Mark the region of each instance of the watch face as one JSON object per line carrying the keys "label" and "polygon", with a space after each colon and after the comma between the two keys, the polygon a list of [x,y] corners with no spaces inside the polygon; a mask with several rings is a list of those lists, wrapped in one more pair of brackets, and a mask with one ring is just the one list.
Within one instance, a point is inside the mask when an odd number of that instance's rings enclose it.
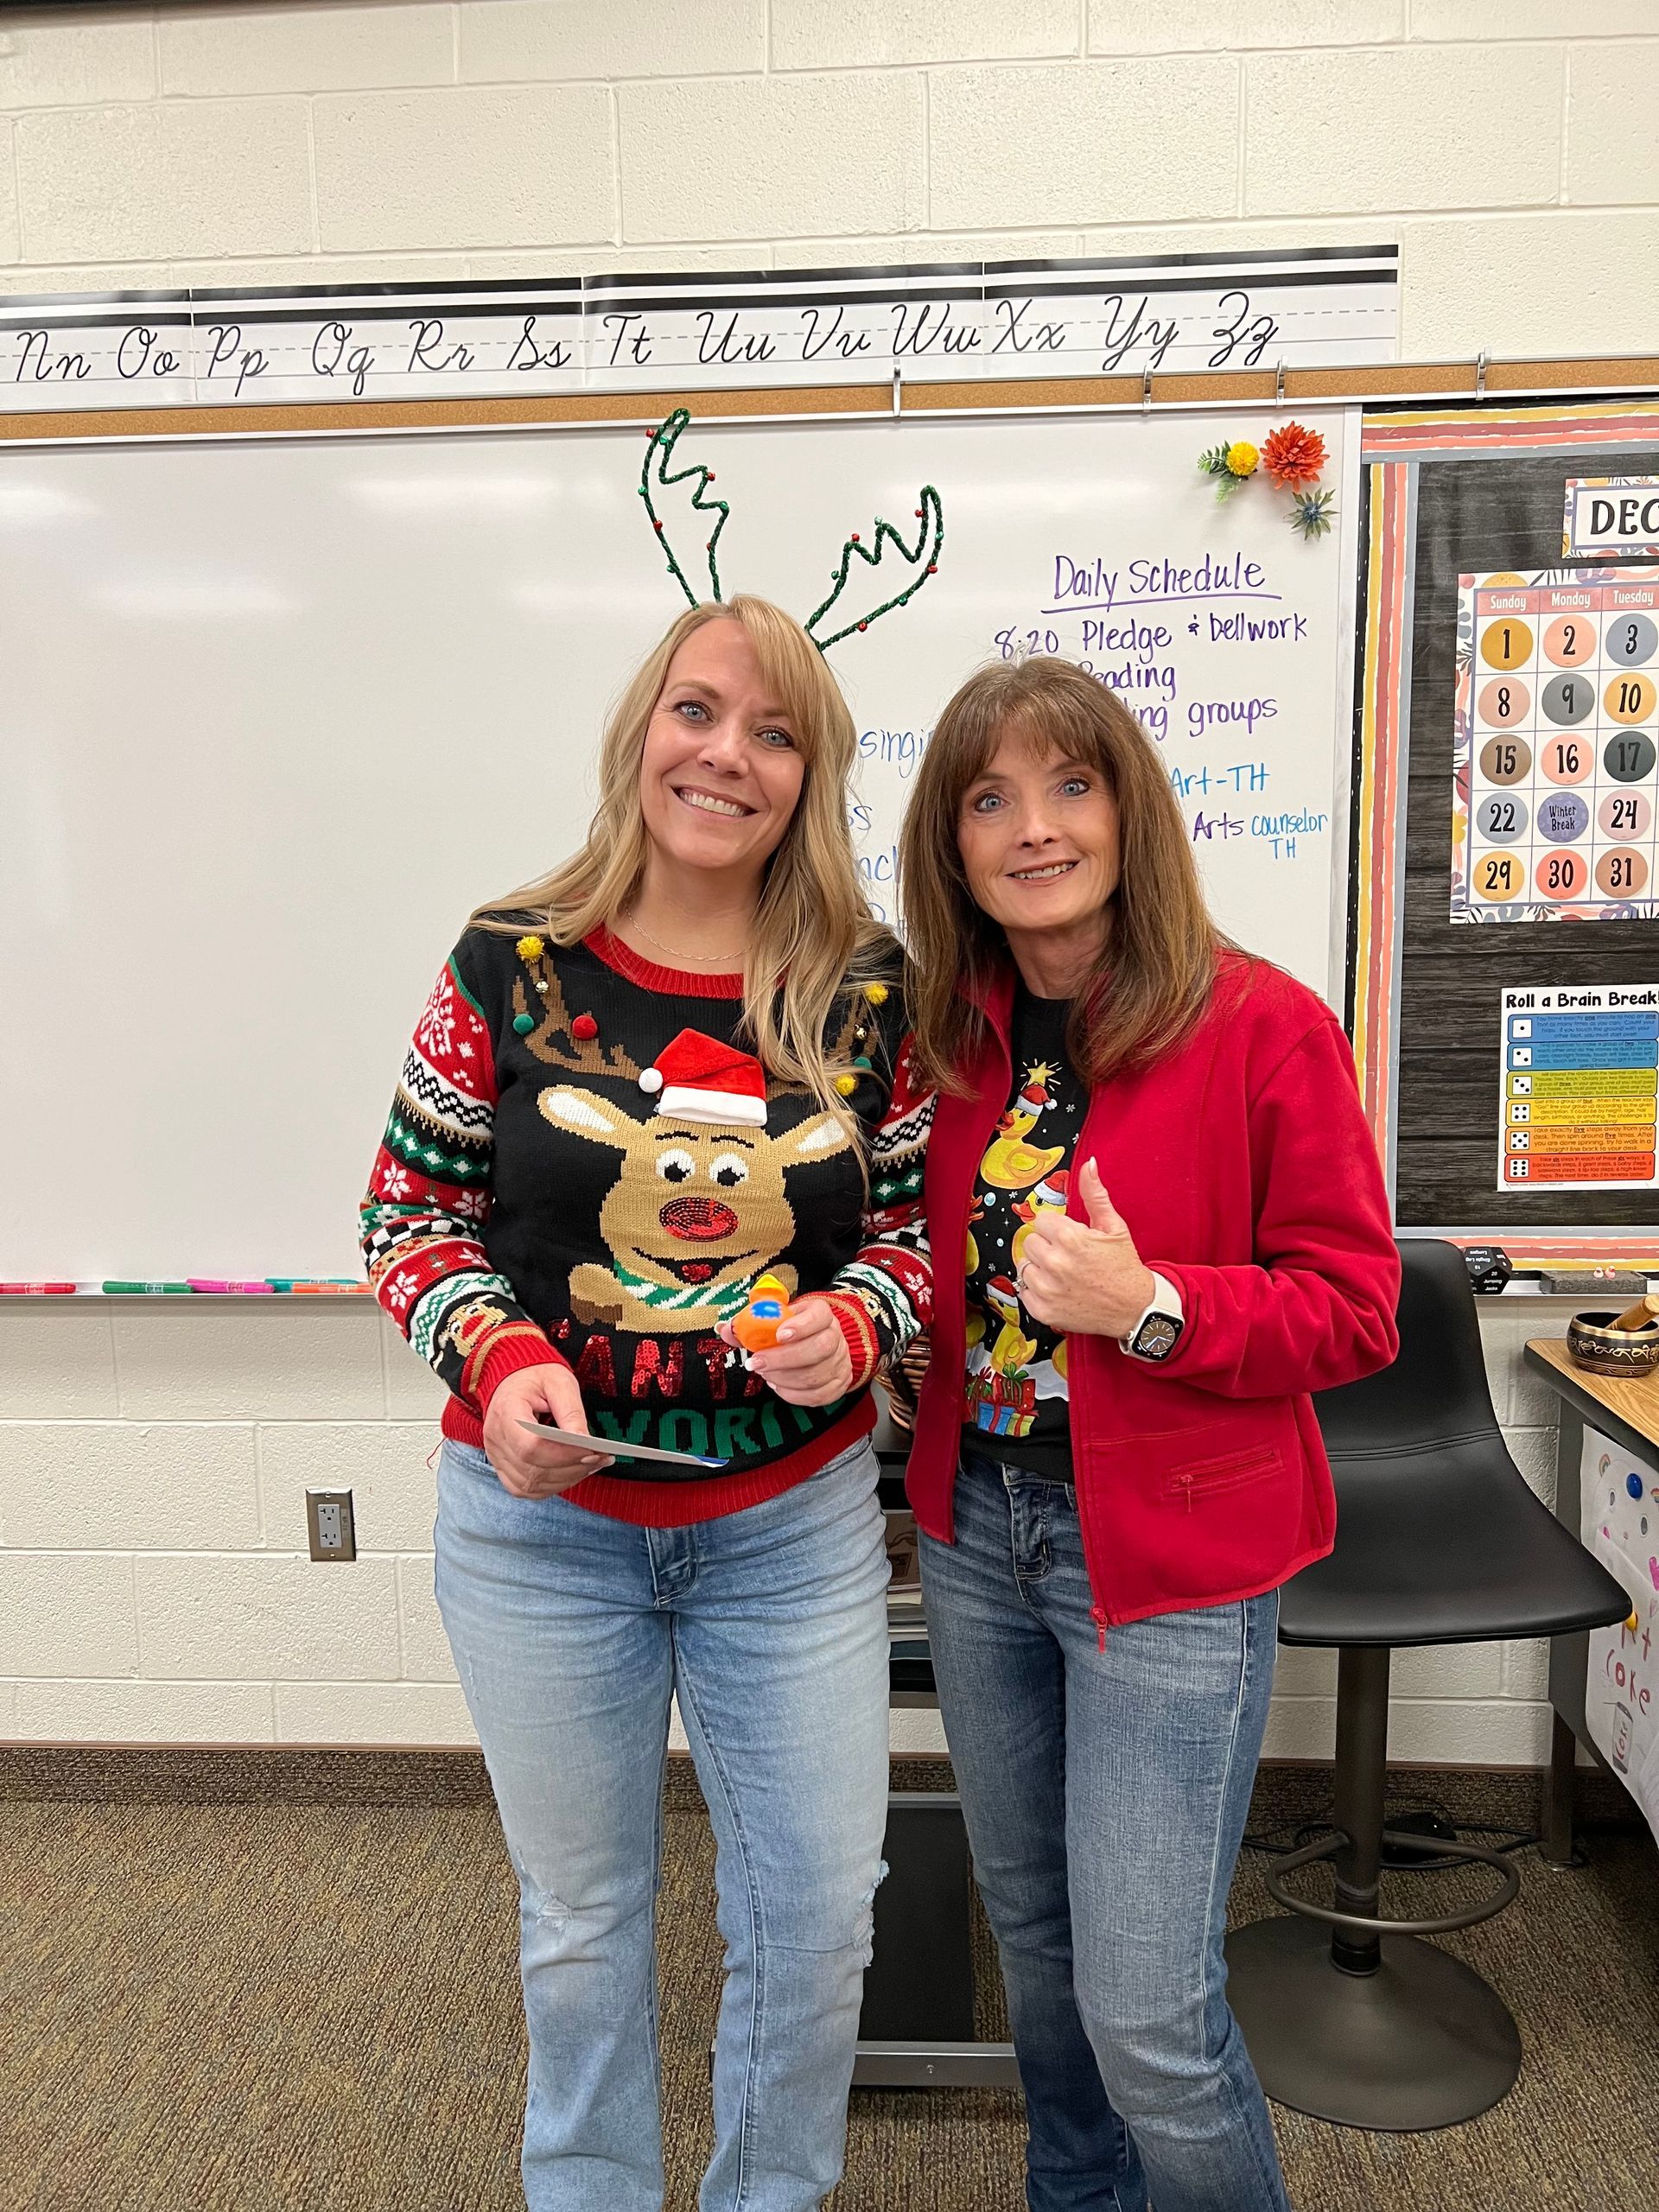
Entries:
{"label": "watch face", "polygon": [[1158,1359],[1167,1357],[1179,1339],[1180,1326],[1167,1316],[1154,1314],[1147,1317],[1136,1334],[1133,1348],[1140,1357]]}

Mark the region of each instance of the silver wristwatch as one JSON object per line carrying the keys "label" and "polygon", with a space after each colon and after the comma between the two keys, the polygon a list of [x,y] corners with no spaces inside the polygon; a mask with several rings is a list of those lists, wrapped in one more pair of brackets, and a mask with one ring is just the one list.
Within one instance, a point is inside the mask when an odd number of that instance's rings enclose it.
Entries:
{"label": "silver wristwatch", "polygon": [[1153,1363],[1166,1360],[1178,1344],[1185,1325],[1183,1306],[1179,1290],[1165,1276],[1153,1271],[1154,1295],[1133,1325],[1119,1341],[1121,1349],[1128,1355]]}

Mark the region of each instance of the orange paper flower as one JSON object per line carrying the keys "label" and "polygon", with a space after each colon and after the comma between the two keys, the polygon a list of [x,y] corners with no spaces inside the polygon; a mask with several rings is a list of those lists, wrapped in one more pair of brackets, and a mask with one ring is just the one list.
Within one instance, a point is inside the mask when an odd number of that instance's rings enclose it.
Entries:
{"label": "orange paper flower", "polygon": [[1261,454],[1262,467],[1277,486],[1288,488],[1318,480],[1326,462],[1326,448],[1322,436],[1294,422],[1269,434],[1263,443]]}

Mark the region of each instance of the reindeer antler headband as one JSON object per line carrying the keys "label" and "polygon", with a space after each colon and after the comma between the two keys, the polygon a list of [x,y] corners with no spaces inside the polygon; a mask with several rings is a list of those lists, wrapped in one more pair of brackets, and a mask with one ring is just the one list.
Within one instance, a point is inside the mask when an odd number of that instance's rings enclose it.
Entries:
{"label": "reindeer antler headband", "polygon": [[[925,485],[915,512],[919,526],[913,550],[893,524],[877,518],[872,547],[864,545],[858,532],[851,533],[843,545],[831,593],[807,620],[803,626],[822,651],[909,601],[935,572],[944,538],[942,502],[934,486]],[[639,489],[654,531],[662,543],[670,570],[693,607],[722,598],[717,564],[717,544],[730,512],[727,500],[704,497],[714,472],[697,462],[670,474],[676,443],[691,420],[688,409],[672,411],[651,435]],[[870,587],[869,597],[906,575],[904,587],[856,613],[837,605],[846,594],[855,606],[860,594],[850,588],[857,560],[871,573],[857,581]],[[668,506],[671,498],[680,516],[673,529],[679,537],[679,550],[658,505]],[[840,626],[822,635],[817,626],[836,609]],[[889,553],[895,560],[886,578],[877,579],[876,573]],[[706,574],[709,588],[706,594],[693,587]],[[692,542],[706,529],[697,550]]]}

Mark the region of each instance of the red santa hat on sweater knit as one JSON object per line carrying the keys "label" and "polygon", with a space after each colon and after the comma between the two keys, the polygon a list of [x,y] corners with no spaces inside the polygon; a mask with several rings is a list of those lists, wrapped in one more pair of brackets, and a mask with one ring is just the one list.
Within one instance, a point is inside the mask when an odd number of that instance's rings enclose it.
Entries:
{"label": "red santa hat on sweater knit", "polygon": [[648,1093],[660,1093],[656,1111],[661,1116],[721,1125],[765,1126],[766,1119],[766,1080],[762,1065],[753,1056],[690,1028],[682,1030],[639,1077],[639,1088]]}

